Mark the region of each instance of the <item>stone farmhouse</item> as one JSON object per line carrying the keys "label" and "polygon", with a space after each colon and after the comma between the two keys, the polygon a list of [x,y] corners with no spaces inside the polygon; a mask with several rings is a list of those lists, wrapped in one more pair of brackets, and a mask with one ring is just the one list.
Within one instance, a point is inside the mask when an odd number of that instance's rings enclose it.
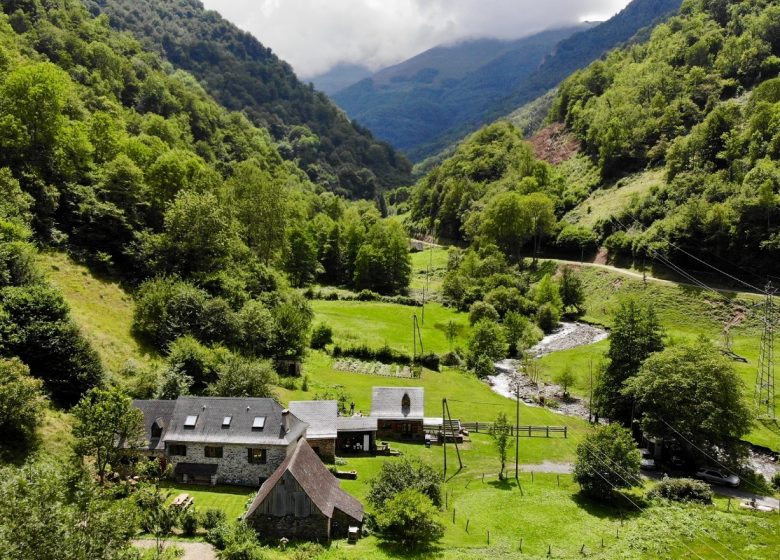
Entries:
{"label": "stone farmhouse", "polygon": [[312,540],[328,542],[333,538],[346,538],[350,527],[360,528],[363,521],[364,511],[361,503],[341,489],[338,481],[328,470],[306,440],[302,439],[297,442],[293,451],[282,463],[269,479],[264,482],[243,518],[265,539],[277,539],[282,538]]}
{"label": "stone farmhouse", "polygon": [[174,467],[174,476],[178,481],[211,484],[219,483],[258,486],[272,474],[294,449],[298,441],[304,437],[308,425],[273,400],[265,398],[180,397],[175,401],[145,400],[134,401],[134,405],[143,412],[148,446],[140,451],[151,457],[160,457]]}
{"label": "stone farmhouse", "polygon": [[425,436],[424,427],[424,389],[420,387],[373,387],[372,392],[371,417],[376,418],[378,423],[377,437],[384,438],[419,441],[423,441]]}

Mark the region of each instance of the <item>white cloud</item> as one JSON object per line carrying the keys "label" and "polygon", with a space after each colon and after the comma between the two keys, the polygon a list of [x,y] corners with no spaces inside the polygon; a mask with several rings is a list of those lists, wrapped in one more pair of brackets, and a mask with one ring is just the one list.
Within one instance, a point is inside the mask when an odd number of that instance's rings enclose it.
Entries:
{"label": "white cloud", "polygon": [[362,64],[375,70],[401,61],[438,44],[453,43],[466,38],[488,37],[514,39],[545,29],[588,19],[606,19],[627,4],[629,0],[203,0],[206,8],[216,10],[241,28],[250,32],[293,66],[300,76],[306,78],[326,71],[340,62]]}

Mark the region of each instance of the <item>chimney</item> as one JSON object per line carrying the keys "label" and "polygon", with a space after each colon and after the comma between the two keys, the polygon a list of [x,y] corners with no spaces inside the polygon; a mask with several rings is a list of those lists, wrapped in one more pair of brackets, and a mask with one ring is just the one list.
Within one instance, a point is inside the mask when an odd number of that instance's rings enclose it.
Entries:
{"label": "chimney", "polygon": [[290,413],[289,409],[284,409],[281,414],[281,428],[286,435],[290,430]]}

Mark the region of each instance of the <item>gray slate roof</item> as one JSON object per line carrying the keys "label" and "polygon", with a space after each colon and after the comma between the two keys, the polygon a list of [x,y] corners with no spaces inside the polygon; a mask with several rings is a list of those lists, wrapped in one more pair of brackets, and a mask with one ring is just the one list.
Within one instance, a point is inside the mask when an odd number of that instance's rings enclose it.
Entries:
{"label": "gray slate roof", "polygon": [[[145,440],[148,444],[143,448],[151,451],[164,449],[164,439],[172,417],[175,405],[175,401],[169,400],[134,400],[132,405],[141,410],[144,416]],[[159,423],[163,429],[161,438],[152,438],[151,429],[155,422]]]}
{"label": "gray slate roof", "polygon": [[290,411],[297,417],[309,425],[305,433],[307,439],[332,439],[337,437],[337,429],[336,425],[338,413],[338,405],[336,400],[327,400],[325,401],[291,401],[289,404]]}
{"label": "gray slate roof", "polygon": [[338,417],[336,420],[336,426],[337,432],[354,432],[377,431],[377,418],[368,416],[353,416],[351,417]]}
{"label": "gray slate roof", "polygon": [[362,522],[364,514],[364,508],[360,502],[340,488],[339,481],[324,465],[321,460],[304,439],[300,439],[294,451],[287,457],[272,475],[264,482],[245,515],[244,519],[250,519],[262,503],[266,500],[285,473],[289,472],[303,489],[315,506],[328,518],[332,518],[334,510],[338,509],[358,522]]}
{"label": "gray slate roof", "polygon": [[[372,397],[371,416],[380,419],[417,419],[422,420],[424,416],[424,388],[420,387],[373,387],[372,392]],[[402,405],[404,395],[408,395],[410,406],[406,410]]]}
{"label": "gray slate roof", "polygon": [[[307,424],[288,411],[288,430],[282,428],[282,406],[272,399],[264,398],[183,397],[179,397],[176,401],[135,401],[136,405],[147,415],[146,410],[161,410],[174,405],[162,438],[162,442],[249,445],[287,445],[298,440],[305,432]],[[252,430],[255,417],[265,417],[263,430]],[[197,417],[193,427],[184,427],[188,415]],[[223,428],[223,420],[227,415],[231,417],[230,425]]]}

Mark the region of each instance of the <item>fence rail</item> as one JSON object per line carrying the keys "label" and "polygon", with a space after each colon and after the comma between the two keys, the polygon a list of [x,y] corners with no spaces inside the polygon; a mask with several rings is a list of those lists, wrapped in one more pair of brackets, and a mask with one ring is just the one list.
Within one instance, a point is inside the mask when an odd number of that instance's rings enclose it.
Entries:
{"label": "fence rail", "polygon": [[[521,425],[519,426],[508,426],[509,431],[512,436],[518,435],[520,437],[550,437],[559,434],[563,434],[564,439],[568,437],[568,426],[543,426]],[[460,426],[470,432],[479,433],[486,433],[490,431],[493,425],[493,422],[462,422]]]}

